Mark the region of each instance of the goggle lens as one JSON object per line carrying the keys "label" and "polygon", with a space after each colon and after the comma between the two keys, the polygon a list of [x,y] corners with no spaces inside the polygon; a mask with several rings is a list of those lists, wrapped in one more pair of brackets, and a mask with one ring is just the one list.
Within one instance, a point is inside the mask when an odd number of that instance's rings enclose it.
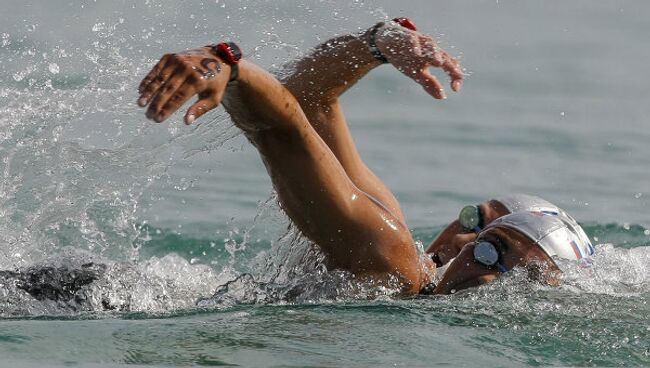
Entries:
{"label": "goggle lens", "polygon": [[475,244],[473,252],[475,260],[482,264],[486,266],[493,266],[497,263],[499,259],[499,255],[496,249],[492,243],[482,241]]}
{"label": "goggle lens", "polygon": [[475,230],[479,227],[480,221],[480,212],[478,207],[473,205],[469,205],[462,208],[459,214],[458,220],[461,226],[468,230]]}
{"label": "goggle lens", "polygon": [[506,267],[499,262],[500,255],[496,248],[491,242],[481,241],[476,243],[474,247],[473,254],[476,261],[488,267],[496,266],[499,272],[504,273],[509,271]]}

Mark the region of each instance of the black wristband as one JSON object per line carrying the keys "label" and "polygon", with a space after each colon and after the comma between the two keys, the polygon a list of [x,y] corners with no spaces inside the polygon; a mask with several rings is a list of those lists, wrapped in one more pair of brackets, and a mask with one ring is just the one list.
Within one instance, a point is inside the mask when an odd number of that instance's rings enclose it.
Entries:
{"label": "black wristband", "polygon": [[238,79],[239,69],[238,71],[238,66],[237,64],[233,64],[232,66],[231,64],[231,74],[230,76],[229,83],[236,81]]}
{"label": "black wristband", "polygon": [[[375,25],[370,31],[369,36],[367,41],[369,49],[374,58],[378,60],[383,63],[388,63],[387,59],[382,53],[379,49],[376,44],[376,35],[380,28],[386,24],[384,22],[380,22]],[[393,22],[400,26],[413,31],[418,31],[415,25],[410,19],[403,17],[399,17],[392,19],[392,23]]]}
{"label": "black wristband", "polygon": [[229,83],[237,80],[239,73],[238,68],[238,64],[243,55],[241,50],[238,45],[233,42],[225,42],[215,45],[211,45],[212,51],[226,63],[230,65],[231,69],[231,74],[229,79]]}
{"label": "black wristband", "polygon": [[388,63],[387,58],[383,55],[379,49],[376,44],[376,35],[379,29],[386,24],[383,22],[379,22],[370,30],[368,40],[368,46],[371,53],[374,58],[383,63]]}

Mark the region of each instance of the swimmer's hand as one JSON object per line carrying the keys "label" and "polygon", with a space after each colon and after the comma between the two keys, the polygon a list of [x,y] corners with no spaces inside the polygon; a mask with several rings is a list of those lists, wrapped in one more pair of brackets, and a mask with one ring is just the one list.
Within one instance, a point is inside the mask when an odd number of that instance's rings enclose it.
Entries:
{"label": "swimmer's hand", "polygon": [[422,86],[426,92],[435,98],[440,99],[446,98],[445,92],[441,83],[429,71],[429,67],[440,67],[451,77],[451,87],[453,91],[459,91],[463,83],[464,75],[459,62],[439,47],[434,39],[430,36],[401,27],[385,27],[377,33],[376,40],[377,47],[390,63],[396,67],[399,71],[411,78]]}
{"label": "swimmer's hand", "polygon": [[445,265],[459,254],[462,249],[469,243],[476,239],[476,233],[461,233],[453,236],[449,241],[439,245],[432,253],[434,253],[440,262],[441,265]]}
{"label": "swimmer's hand", "polygon": [[139,87],[140,97],[137,104],[142,107],[149,105],[146,114],[148,118],[160,123],[166,119],[192,97],[196,94],[200,98],[187,111],[184,118],[185,124],[190,124],[196,119],[208,111],[218,106],[222,99],[230,76],[230,66],[216,56],[209,46],[177,53],[165,54],[149,73],[142,81]]}

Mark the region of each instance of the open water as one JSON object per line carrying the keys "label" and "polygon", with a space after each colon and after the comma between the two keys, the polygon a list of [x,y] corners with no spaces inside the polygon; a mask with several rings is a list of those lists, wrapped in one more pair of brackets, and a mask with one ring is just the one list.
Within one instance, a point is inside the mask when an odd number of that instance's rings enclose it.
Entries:
{"label": "open water", "polygon": [[[363,1],[61,1],[1,0],[0,19],[0,271],[38,266],[73,267],[94,262],[101,277],[82,292],[83,298],[65,303],[40,302],[0,277],[0,367],[71,366],[193,366],[299,367],[436,366],[650,366],[650,103],[650,49],[648,45],[650,4],[646,1]],[[381,18],[407,15],[464,63],[468,76],[462,92],[437,102],[389,66],[378,68],[346,95],[342,101],[362,156],[398,196],[416,238],[426,245],[464,205],[514,191],[539,195],[565,208],[583,224],[597,246],[592,269],[571,268],[557,289],[528,283],[517,272],[499,282],[451,296],[398,299],[381,290],[360,290],[343,274],[325,270],[319,263],[320,255],[295,232],[277,206],[267,175],[256,153],[220,109],[188,128],[179,113],[160,126],[147,121],[135,102],[138,83],[161,54],[230,39],[239,42],[249,58],[272,70],[332,36],[368,27]]]}

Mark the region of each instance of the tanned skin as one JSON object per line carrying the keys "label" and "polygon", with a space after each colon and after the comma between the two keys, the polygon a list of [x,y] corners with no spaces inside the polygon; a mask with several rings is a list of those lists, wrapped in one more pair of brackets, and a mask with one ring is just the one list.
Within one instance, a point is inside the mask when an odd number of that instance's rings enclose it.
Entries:
{"label": "tanned skin", "polygon": [[[398,201],[386,186],[362,161],[356,149],[339,102],[340,96],[370,71],[382,64],[369,53],[368,44],[369,31],[335,38],[317,47],[306,57],[290,64],[289,75],[281,81],[244,58],[240,63],[237,81],[229,83],[231,68],[208,47],[165,55],[140,84],[139,106],[148,106],[146,116],[160,124],[196,94],[199,99],[187,109],[184,119],[188,125],[208,111],[222,104],[235,124],[258,150],[279,197],[282,208],[305,236],[318,245],[327,256],[328,267],[350,271],[361,280],[390,284],[399,283],[404,294],[416,294],[431,281],[435,271],[435,265],[428,256],[419,253],[408,229]],[[420,85],[428,94],[437,99],[447,98],[442,85],[430,72],[430,68],[440,68],[450,76],[452,91],[459,91],[463,82],[463,73],[458,61],[442,50],[430,36],[392,24],[376,32],[376,45],[391,65]],[[447,293],[460,287],[475,286],[490,278],[494,271],[479,264],[459,245],[450,246],[449,257],[456,254],[459,261],[452,266],[434,292]]]}
{"label": "tanned skin", "polygon": [[[199,98],[186,112],[184,120],[187,125],[222,103],[232,120],[258,150],[276,190],[283,209],[300,230],[326,253],[329,267],[350,271],[359,279],[390,285],[399,284],[404,294],[416,294],[430,283],[435,273],[435,265],[429,256],[418,252],[397,200],[384,184],[362,161],[352,139],[338,98],[370,71],[380,65],[367,49],[370,31],[334,38],[317,47],[308,56],[288,65],[287,76],[282,81],[245,59],[240,62],[237,81],[229,83],[231,68],[208,47],[165,55],[140,84],[138,104],[143,107],[148,106],[146,117],[161,123],[196,94]],[[441,49],[431,37],[393,24],[376,32],[376,45],[391,65],[420,85],[428,94],[437,99],[447,98],[442,85],[430,72],[430,68],[440,68],[450,76],[452,91],[459,91],[463,82],[463,73],[458,61]],[[475,234],[467,234],[453,222],[429,248],[430,252],[444,258],[446,262],[456,257],[433,293],[450,293],[460,289],[480,285],[497,277],[496,271],[481,264],[472,258]],[[554,266],[553,262],[529,238],[510,229],[495,229],[486,232],[485,236],[496,236],[494,241],[501,240],[502,263],[510,267],[538,261]],[[486,224],[508,212],[499,202],[489,201],[480,205]]]}
{"label": "tanned skin", "polygon": [[[188,124],[222,103],[234,122],[258,150],[277,191],[282,208],[303,233],[320,247],[327,256],[329,267],[347,270],[359,277],[378,282],[398,281],[406,294],[415,294],[431,280],[435,267],[428,257],[421,257],[407,228],[399,204],[393,195],[362,161],[353,142],[338,98],[367,73],[381,64],[370,53],[366,42],[368,34],[340,36],[319,46],[310,55],[293,64],[294,72],[281,82],[263,69],[244,59],[240,62],[238,81],[229,84],[230,67],[220,59],[219,71],[207,78],[201,61],[216,58],[212,50],[206,47],[181,53],[165,55],[141,83],[139,105],[148,106],[147,117],[158,122],[164,121],[194,95],[200,97],[187,111],[184,121]],[[429,36],[393,25],[377,33],[376,44],[392,65],[418,83],[434,98],[441,99],[445,97],[442,85],[428,70],[438,66],[450,75],[452,90],[459,91],[463,80],[463,72],[458,62],[437,46],[436,42]],[[216,64],[207,63],[214,71]]]}
{"label": "tanned skin", "polygon": [[[455,220],[445,228],[427,248],[426,252],[435,256],[439,261],[441,265],[445,265],[458,255],[465,245],[475,240],[477,235],[474,231],[465,229],[461,226],[458,220]],[[483,226],[486,226],[495,220],[510,213],[510,212],[501,202],[494,200],[489,200],[479,204],[479,209],[482,215],[483,222]]]}

